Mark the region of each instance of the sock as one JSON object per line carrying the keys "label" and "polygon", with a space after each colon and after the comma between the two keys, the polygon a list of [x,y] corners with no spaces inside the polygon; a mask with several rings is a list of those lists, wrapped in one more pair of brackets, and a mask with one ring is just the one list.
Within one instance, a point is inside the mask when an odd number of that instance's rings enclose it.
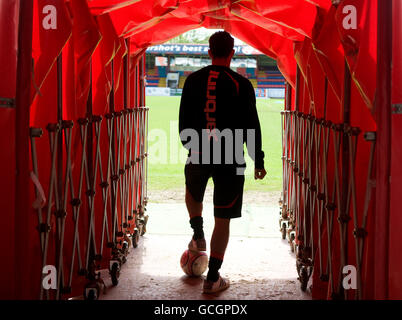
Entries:
{"label": "sock", "polygon": [[219,278],[219,272],[218,272],[221,267],[223,260],[211,256],[209,262],[209,270],[207,276],[207,280],[210,281],[216,282]]}
{"label": "sock", "polygon": [[195,240],[204,238],[203,225],[203,220],[202,216],[197,216],[190,219],[190,223],[191,227],[194,231],[193,239]]}

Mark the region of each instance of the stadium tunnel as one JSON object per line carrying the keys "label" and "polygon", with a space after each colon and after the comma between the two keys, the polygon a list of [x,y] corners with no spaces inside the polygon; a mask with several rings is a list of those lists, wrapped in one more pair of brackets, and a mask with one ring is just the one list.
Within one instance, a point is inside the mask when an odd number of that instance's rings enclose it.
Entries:
{"label": "stadium tunnel", "polygon": [[[402,4],[396,0],[270,0],[237,1],[223,0],[51,0],[10,0],[0,2],[0,79],[1,163],[1,218],[0,247],[2,280],[0,294],[1,299],[64,299],[81,294],[93,295],[98,288],[97,267],[109,268],[117,281],[120,265],[124,263],[129,234],[134,245],[146,226],[147,118],[144,84],[144,52],[148,46],[162,43],[188,30],[202,27],[224,29],[275,60],[287,83],[285,110],[282,114],[283,144],[283,187],[281,209],[281,224],[284,234],[296,250],[297,269],[303,285],[312,276],[312,294],[315,299],[384,299],[402,298],[401,242],[399,234],[402,224],[399,196],[402,189],[401,152],[401,63],[402,59],[401,38]],[[43,266],[54,265],[57,270],[57,290],[47,290],[42,287]],[[353,266],[357,273],[356,288],[346,290],[343,284],[344,266]]]}

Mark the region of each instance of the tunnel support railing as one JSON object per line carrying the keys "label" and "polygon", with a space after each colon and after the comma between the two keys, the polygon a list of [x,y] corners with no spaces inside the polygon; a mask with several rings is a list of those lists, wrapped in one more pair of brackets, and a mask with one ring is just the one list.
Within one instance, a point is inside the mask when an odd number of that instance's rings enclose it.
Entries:
{"label": "tunnel support railing", "polygon": [[[108,266],[113,285],[117,285],[121,267],[125,263],[130,246],[134,247],[138,246],[139,236],[145,233],[148,218],[145,214],[147,202],[147,171],[148,145],[147,141],[148,129],[148,108],[142,105],[128,105],[129,98],[128,71],[128,58],[124,61],[127,72],[124,81],[124,107],[120,110],[115,110],[114,84],[109,96],[110,110],[102,115],[92,113],[92,90],[89,91],[86,117],[73,120],[63,118],[63,106],[59,97],[58,112],[58,122],[47,124],[46,129],[31,127],[30,134],[32,169],[31,177],[34,184],[34,194],[36,198],[34,205],[38,223],[37,227],[42,271],[46,266],[54,265],[57,271],[57,286],[55,290],[44,288],[42,284],[45,274],[41,273],[38,291],[40,299],[63,299],[77,293],[78,278],[87,278],[82,293],[85,299],[98,299],[105,286],[99,270]],[[140,79],[145,70],[140,67],[136,80],[140,90],[136,90],[134,101],[145,103],[144,90],[141,86],[146,83]],[[41,139],[48,139],[48,154],[38,154],[37,144],[47,141]],[[58,61],[58,96],[61,97],[61,56]],[[40,164],[47,155],[50,166],[46,171],[40,170]],[[66,237],[67,232],[71,237]]]}
{"label": "tunnel support railing", "polygon": [[[296,254],[296,265],[302,290],[306,290],[309,280],[314,269],[318,272],[320,281],[328,284],[331,299],[362,299],[363,286],[362,277],[364,271],[363,256],[366,242],[367,226],[372,200],[372,191],[374,187],[374,167],[376,140],[376,132],[366,132],[361,139],[361,130],[344,123],[334,123],[323,118],[317,118],[313,115],[294,111],[282,111],[281,115],[282,133],[282,142],[283,186],[281,203],[281,224],[286,220],[287,231],[285,235]],[[358,183],[363,183],[362,179],[356,180],[358,142],[364,145],[370,152],[365,183],[365,198],[359,205],[356,192]],[[343,289],[344,268],[349,262],[351,254],[355,262],[357,287],[352,296]],[[346,154],[348,163],[346,170],[342,165]],[[342,179],[345,174],[349,178],[343,188]],[[340,261],[334,261],[334,255],[340,257]],[[348,228],[348,222],[353,223],[353,228]],[[346,145],[349,152],[342,153]],[[335,217],[339,228],[334,227]],[[348,237],[353,237],[354,241],[348,241]]]}

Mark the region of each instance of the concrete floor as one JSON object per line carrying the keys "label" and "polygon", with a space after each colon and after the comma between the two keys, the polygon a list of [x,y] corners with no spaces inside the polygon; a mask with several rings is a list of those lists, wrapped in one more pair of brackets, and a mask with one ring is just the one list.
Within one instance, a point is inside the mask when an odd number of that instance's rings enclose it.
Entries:
{"label": "concrete floor", "polygon": [[[112,287],[106,270],[102,274],[108,288],[106,294],[102,295],[100,299],[123,300],[196,299],[248,299],[252,300],[311,299],[310,294],[301,292],[295,265],[295,259],[286,240],[281,240],[278,224],[278,207],[270,207],[247,204],[243,206],[243,218],[232,220],[231,237],[221,271],[221,275],[229,277],[232,286],[222,293],[214,295],[205,295],[201,293],[203,278],[190,278],[184,275],[179,264],[181,254],[185,250],[191,235],[185,204],[157,203],[149,203],[148,208],[149,220],[146,234],[142,237],[138,248],[130,250],[127,263],[123,265],[118,286]],[[213,226],[212,205],[204,205],[204,226],[206,237],[210,238]]]}

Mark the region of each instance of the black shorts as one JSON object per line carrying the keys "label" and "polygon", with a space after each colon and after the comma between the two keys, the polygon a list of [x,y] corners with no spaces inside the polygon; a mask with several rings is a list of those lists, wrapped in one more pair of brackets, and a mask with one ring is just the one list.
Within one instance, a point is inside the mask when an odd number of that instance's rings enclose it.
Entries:
{"label": "black shorts", "polygon": [[185,172],[186,186],[195,201],[199,202],[203,201],[205,191],[209,178],[212,177],[214,184],[213,203],[214,201],[214,216],[220,218],[228,218],[228,219],[241,217],[242,202],[244,182],[244,175],[237,175],[236,167],[221,165],[214,165],[194,164],[190,163],[185,165]]}

